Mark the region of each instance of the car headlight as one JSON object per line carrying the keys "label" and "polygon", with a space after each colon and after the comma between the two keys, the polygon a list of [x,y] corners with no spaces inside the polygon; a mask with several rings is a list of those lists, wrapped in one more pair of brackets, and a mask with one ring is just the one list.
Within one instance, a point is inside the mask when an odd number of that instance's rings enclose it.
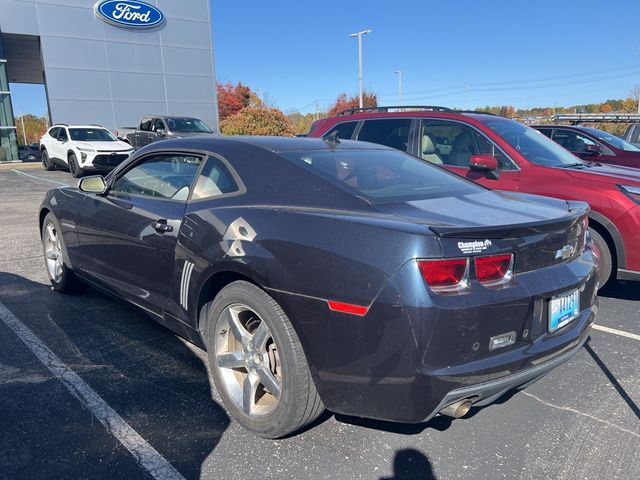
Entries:
{"label": "car headlight", "polygon": [[618,185],[618,188],[636,203],[640,205],[640,186],[634,186]]}

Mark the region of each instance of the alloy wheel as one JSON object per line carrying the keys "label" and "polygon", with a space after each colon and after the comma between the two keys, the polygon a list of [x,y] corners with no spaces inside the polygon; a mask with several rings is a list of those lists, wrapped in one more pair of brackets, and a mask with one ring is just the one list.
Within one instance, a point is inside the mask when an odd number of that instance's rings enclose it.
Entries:
{"label": "alloy wheel", "polygon": [[47,269],[50,276],[56,283],[61,282],[63,271],[63,263],[62,250],[58,233],[55,227],[52,223],[46,225],[45,234],[45,254]]}
{"label": "alloy wheel", "polygon": [[218,320],[215,350],[216,361],[224,387],[235,405],[248,416],[261,416],[270,414],[277,406],[281,395],[282,383],[281,365],[276,344],[266,323],[248,306],[241,304],[232,304],[224,309]]}

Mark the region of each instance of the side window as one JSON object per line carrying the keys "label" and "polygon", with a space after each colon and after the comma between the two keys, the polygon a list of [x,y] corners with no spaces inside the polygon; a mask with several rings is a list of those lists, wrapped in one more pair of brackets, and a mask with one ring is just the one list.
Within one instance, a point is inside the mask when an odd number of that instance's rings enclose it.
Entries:
{"label": "side window", "polygon": [[489,154],[497,158],[500,170],[508,170],[515,169],[513,162],[491,141],[469,126],[455,122],[423,121],[420,130],[421,148],[419,157],[432,163],[464,167],[468,167],[471,156],[481,154]]}
{"label": "side window", "polygon": [[537,130],[539,131],[546,136],[550,138],[552,137],[552,129],[548,128],[538,128]]}
{"label": "side window", "polygon": [[406,152],[409,145],[409,132],[411,124],[411,119],[380,119],[376,120],[369,120],[365,121],[358,135],[357,140],[376,143],[388,146]]}
{"label": "side window", "polygon": [[59,133],[59,129],[57,126],[56,128],[52,128],[49,132],[49,136],[53,138],[57,139],[58,133]]}
{"label": "side window", "polygon": [[154,132],[160,129],[166,130],[166,128],[162,119],[158,118],[156,118],[153,123],[152,129]]}
{"label": "side window", "polygon": [[62,126],[59,130],[58,137],[57,137],[59,141],[64,141],[68,140],[68,137],[66,129],[63,127]]}
{"label": "side window", "polygon": [[331,128],[327,133],[322,136],[325,138],[337,132],[338,139],[351,139],[357,125],[357,122],[353,121],[351,122],[347,122],[338,124]]}
{"label": "side window", "polygon": [[177,154],[162,154],[149,156],[122,175],[116,179],[109,191],[167,199],[180,200],[186,200],[192,183],[195,178],[202,159],[196,156]]}
{"label": "side window", "polygon": [[629,141],[632,143],[640,143],[640,125],[634,125],[630,128],[632,128],[630,137]]}
{"label": "side window", "polygon": [[151,130],[151,126],[152,120],[151,118],[143,118],[140,124],[140,130],[143,131],[149,131]]}
{"label": "side window", "polygon": [[191,199],[200,199],[214,197],[235,192],[239,190],[238,186],[230,173],[224,164],[218,159],[213,157],[209,157],[206,162],[202,171],[194,187]]}
{"label": "side window", "polygon": [[596,143],[587,137],[574,131],[561,129],[555,129],[552,139],[565,148],[570,151],[580,153],[585,151],[587,146],[596,146]]}

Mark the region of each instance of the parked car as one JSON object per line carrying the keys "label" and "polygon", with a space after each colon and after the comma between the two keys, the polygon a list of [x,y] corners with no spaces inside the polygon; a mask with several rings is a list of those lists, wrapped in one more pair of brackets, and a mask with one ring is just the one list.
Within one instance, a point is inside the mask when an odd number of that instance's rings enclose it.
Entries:
{"label": "parked car", "polygon": [[108,130],[98,125],[74,125],[58,124],[51,127],[43,136],[40,141],[40,147],[42,163],[45,169],[54,170],[57,166],[68,168],[73,177],[80,177],[87,172],[106,172],[112,169],[128,158],[133,151],[132,146],[119,140]]}
{"label": "parked car", "polygon": [[[396,107],[381,107],[376,109],[350,109],[337,116],[318,120],[312,126],[308,136],[315,137],[336,136],[340,138],[361,140],[384,144],[407,152],[432,163],[440,164],[462,176],[494,189],[523,192],[565,199],[587,201],[591,207],[589,217],[591,233],[601,254],[600,286],[604,285],[609,279],[640,280],[640,170],[623,167],[588,165],[541,133],[518,122],[489,114],[454,111],[444,107],[422,107],[407,111],[398,111]],[[451,148],[447,155],[436,138],[450,138]]]}
{"label": "parked car", "polygon": [[623,139],[604,131],[595,128],[578,126],[542,125],[532,126],[583,160],[629,167],[640,168],[640,149]]}
{"label": "parked car", "polygon": [[155,319],[207,351],[213,381],[226,408],[241,425],[269,439],[284,436],[312,422],[325,408],[345,414],[404,422],[424,422],[439,413],[460,418],[473,406],[487,405],[511,388],[522,388],[573,356],[587,339],[596,309],[597,262],[587,230],[587,204],[519,194],[494,192],[394,149],[368,143],[279,137],[203,138],[164,141],[144,148],[105,177],[84,177],[77,187],[51,189],[40,208],[40,225],[48,275],[55,290],[68,292],[81,280],[141,307]]}
{"label": "parked car", "polygon": [[629,125],[623,137],[625,141],[632,144],[637,147],[640,147],[640,124],[636,123]]}
{"label": "parked car", "polygon": [[153,115],[146,115],[141,118],[137,128],[125,127],[119,129],[118,134],[124,141],[130,144],[136,149],[141,148],[149,144],[160,140],[207,135],[210,136],[214,135],[213,131],[201,120],[196,118],[188,117]]}
{"label": "parked car", "polygon": [[18,156],[20,160],[27,162],[33,162],[41,160],[41,156],[40,147],[38,143],[34,143],[29,145],[18,145]]}

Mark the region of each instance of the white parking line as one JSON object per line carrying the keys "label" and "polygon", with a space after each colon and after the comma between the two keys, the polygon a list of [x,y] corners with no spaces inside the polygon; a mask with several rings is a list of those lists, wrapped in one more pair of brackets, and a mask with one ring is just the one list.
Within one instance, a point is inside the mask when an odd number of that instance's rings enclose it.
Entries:
{"label": "white parking line", "polygon": [[593,330],[594,329],[613,334],[640,341],[640,335],[635,334],[612,328],[596,324],[592,325]]}
{"label": "white parking line", "polygon": [[116,438],[133,456],[139,465],[155,479],[160,480],[185,480],[183,476],[158,452],[147,442],[114,410],[86,383],[68,366],[58,357],[25,325],[7,309],[4,305],[0,302],[0,318],[17,336],[52,374],[61,381],[74,397],[78,399],[90,413],[104,425],[108,432]]}
{"label": "white parking line", "polygon": [[17,174],[29,177],[38,180],[52,183],[63,186],[72,186],[72,185],[54,180],[44,178],[29,174],[25,172],[19,170],[13,169],[10,170],[14,172]]}

